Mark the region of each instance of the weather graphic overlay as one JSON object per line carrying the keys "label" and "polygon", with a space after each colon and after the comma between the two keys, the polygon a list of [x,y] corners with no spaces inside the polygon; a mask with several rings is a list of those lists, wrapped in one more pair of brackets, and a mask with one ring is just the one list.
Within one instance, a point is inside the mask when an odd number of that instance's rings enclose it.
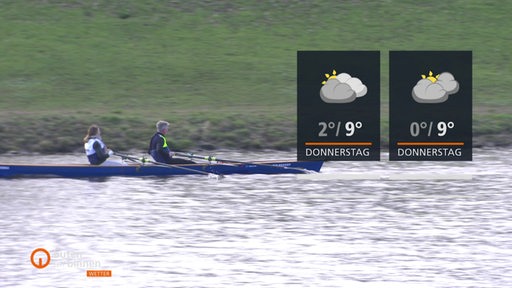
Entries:
{"label": "weather graphic overlay", "polygon": [[390,150],[389,154],[390,160],[399,161],[472,161],[472,51],[390,51],[390,135],[389,142]]}
{"label": "weather graphic overlay", "polygon": [[297,116],[297,160],[366,161],[380,161],[380,53],[376,51],[299,51],[297,55],[298,71],[297,83],[298,87]]}

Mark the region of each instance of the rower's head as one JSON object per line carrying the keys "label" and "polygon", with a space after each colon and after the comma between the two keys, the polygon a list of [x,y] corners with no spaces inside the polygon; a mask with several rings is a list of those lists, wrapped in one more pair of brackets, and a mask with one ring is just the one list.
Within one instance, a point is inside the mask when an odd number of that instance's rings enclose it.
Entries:
{"label": "rower's head", "polygon": [[89,140],[91,137],[100,136],[100,134],[101,132],[99,127],[100,126],[92,124],[94,125],[89,126],[88,131],[86,135],[83,140],[85,142],[89,141]]}
{"label": "rower's head", "polygon": [[91,125],[88,129],[88,135],[93,136],[100,135],[100,130],[99,126],[95,125]]}
{"label": "rower's head", "polygon": [[161,120],[156,123],[156,125],[157,131],[163,134],[166,134],[168,132],[169,124],[168,122]]}

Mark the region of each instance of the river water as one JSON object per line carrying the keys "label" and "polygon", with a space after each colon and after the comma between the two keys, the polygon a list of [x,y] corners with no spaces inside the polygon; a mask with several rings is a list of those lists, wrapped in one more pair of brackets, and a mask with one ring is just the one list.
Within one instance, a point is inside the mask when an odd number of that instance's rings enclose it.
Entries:
{"label": "river water", "polygon": [[[305,179],[292,175],[232,175],[218,181],[201,175],[160,178],[130,178],[114,177],[100,181],[73,179],[22,179],[0,180],[0,287],[346,287],[364,288],[401,287],[510,287],[512,280],[512,191],[511,182],[512,149],[475,149],[473,162],[330,162],[325,164],[320,175],[338,175],[345,172],[371,173],[385,175],[375,180]],[[0,162],[84,163],[83,155],[8,156],[0,156]],[[294,158],[294,153],[268,151],[264,153],[243,154],[229,151],[215,154],[220,157],[244,160]],[[389,176],[420,172],[424,175],[460,175],[450,180],[391,180]],[[31,263],[31,255],[35,248],[44,248],[51,254],[51,262],[46,268],[36,269]],[[110,270],[112,277],[87,277],[86,270]],[[32,259],[46,262],[46,256],[40,250]]]}

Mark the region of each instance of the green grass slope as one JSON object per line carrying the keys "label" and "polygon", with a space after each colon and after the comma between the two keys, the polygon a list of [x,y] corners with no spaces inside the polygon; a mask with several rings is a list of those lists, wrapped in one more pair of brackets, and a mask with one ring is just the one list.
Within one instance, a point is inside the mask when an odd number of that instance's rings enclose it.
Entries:
{"label": "green grass slope", "polygon": [[502,1],[333,1],[251,1],[172,1],[98,0],[92,1],[37,0],[3,1],[0,6],[0,152],[25,150],[44,152],[80,151],[82,138],[89,124],[96,123],[102,126],[106,142],[114,148],[144,150],[157,120],[166,119],[172,123],[172,145],[182,149],[217,147],[258,149],[269,148],[287,149],[295,147],[296,99],[296,50],[381,50],[383,141],[386,142],[387,126],[388,50],[473,50],[474,133],[480,143],[509,144],[508,134],[512,131],[512,101],[509,90],[511,82],[512,2]]}

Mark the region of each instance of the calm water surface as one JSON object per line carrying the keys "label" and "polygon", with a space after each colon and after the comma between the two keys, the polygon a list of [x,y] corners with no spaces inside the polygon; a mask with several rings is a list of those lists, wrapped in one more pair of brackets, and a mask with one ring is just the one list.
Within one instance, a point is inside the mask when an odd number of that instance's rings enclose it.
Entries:
{"label": "calm water surface", "polygon": [[[234,175],[218,181],[201,175],[163,178],[130,178],[114,177],[101,181],[70,179],[22,179],[0,180],[0,287],[344,287],[408,287],[510,287],[512,279],[512,189],[510,184],[512,159],[512,149],[474,150],[474,162],[331,162],[325,164],[322,173],[367,172],[387,174],[411,172],[473,175],[473,180],[317,180],[299,179],[294,175],[263,176],[259,175]],[[84,163],[83,155],[33,156],[0,156],[0,162]],[[240,160],[294,158],[294,153],[274,152],[243,154],[232,152],[220,153],[216,155]],[[50,264],[44,269],[37,269],[29,262],[32,251],[39,247],[47,249],[52,255]],[[112,278],[86,277],[86,270],[112,270]],[[35,259],[44,258],[40,251]]]}

